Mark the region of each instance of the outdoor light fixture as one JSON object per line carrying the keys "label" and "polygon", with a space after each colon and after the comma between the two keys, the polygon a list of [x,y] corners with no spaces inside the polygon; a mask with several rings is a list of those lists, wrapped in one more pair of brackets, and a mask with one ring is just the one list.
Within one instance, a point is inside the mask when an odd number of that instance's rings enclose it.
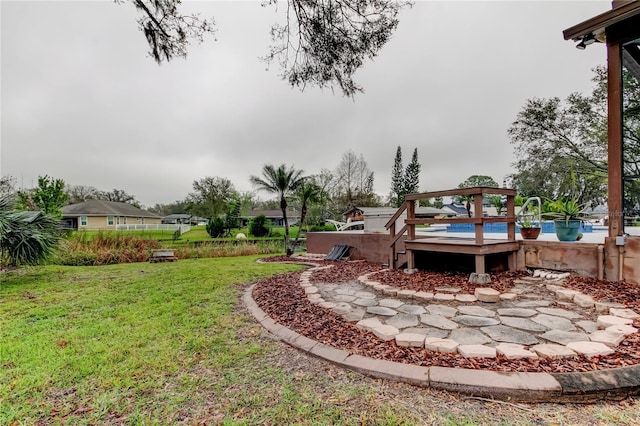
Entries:
{"label": "outdoor light fixture", "polygon": [[587,46],[596,42],[605,42],[605,35],[604,31],[600,31],[596,33],[591,33],[584,35],[580,41],[576,46],[577,49],[584,50]]}

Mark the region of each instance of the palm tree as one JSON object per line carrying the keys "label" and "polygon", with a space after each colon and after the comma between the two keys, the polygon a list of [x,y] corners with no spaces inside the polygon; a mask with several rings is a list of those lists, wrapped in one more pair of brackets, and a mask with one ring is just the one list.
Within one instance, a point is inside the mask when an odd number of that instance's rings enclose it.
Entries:
{"label": "palm tree", "polygon": [[315,203],[320,200],[322,189],[313,179],[305,178],[297,189],[295,194],[301,204],[301,211],[300,226],[299,228],[292,246],[293,246],[294,250],[297,246],[300,235],[306,216],[308,210],[307,205],[310,203]]}
{"label": "palm tree", "polygon": [[23,264],[34,265],[45,259],[53,250],[61,235],[59,221],[51,216],[38,212],[19,212],[14,210],[14,202],[10,197],[0,197],[0,263],[16,266]]}
{"label": "palm tree", "polygon": [[285,229],[285,244],[287,256],[290,256],[293,252],[289,244],[289,226],[286,211],[287,205],[287,196],[291,195],[303,182],[302,170],[296,170],[292,167],[287,168],[285,164],[280,165],[277,169],[270,164],[263,166],[262,174],[263,178],[255,176],[250,176],[250,181],[260,189],[278,195],[280,199],[280,207],[282,212]]}

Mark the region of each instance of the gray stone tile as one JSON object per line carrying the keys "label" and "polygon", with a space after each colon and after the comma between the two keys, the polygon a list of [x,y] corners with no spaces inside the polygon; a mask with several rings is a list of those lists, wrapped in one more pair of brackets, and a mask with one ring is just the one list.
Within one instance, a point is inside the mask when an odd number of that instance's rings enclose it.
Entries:
{"label": "gray stone tile", "polygon": [[543,332],[549,329],[543,325],[534,322],[527,318],[518,317],[514,317],[500,316],[499,319],[503,325],[527,331],[536,332]]}
{"label": "gray stone tile", "polygon": [[461,328],[450,331],[449,338],[458,342],[462,345],[471,345],[478,344],[480,345],[492,342],[492,340],[485,334],[476,329],[468,328]]}
{"label": "gray stone tile", "polygon": [[386,320],[385,323],[393,326],[399,329],[404,329],[409,327],[413,327],[418,326],[420,322],[417,315],[406,314],[404,313],[400,313]]}
{"label": "gray stone tile", "polygon": [[571,331],[575,331],[576,328],[571,321],[565,318],[549,315],[544,314],[540,314],[531,318],[531,320],[548,328],[552,330]]}
{"label": "gray stone tile", "polygon": [[459,306],[458,309],[459,313],[463,315],[469,315],[483,317],[495,317],[496,313],[494,310],[488,309],[478,306],[470,305],[472,306]]}
{"label": "gray stone tile", "polygon": [[399,313],[395,310],[387,307],[379,306],[378,306],[367,307],[366,312],[372,314],[386,316],[393,316],[398,314]]}
{"label": "gray stone tile", "polygon": [[502,316],[515,317],[531,317],[539,313],[535,309],[519,308],[502,308],[497,310],[498,315]]}
{"label": "gray stone tile", "polygon": [[540,307],[536,309],[540,313],[544,314],[561,317],[569,319],[578,319],[583,318],[583,316],[575,312],[563,309],[543,307]]}
{"label": "gray stone tile", "polygon": [[386,298],[385,299],[381,299],[378,301],[380,306],[391,308],[396,308],[403,305],[404,303],[405,302],[396,299],[392,299]]}
{"label": "gray stone tile", "polygon": [[501,325],[497,325],[493,326],[483,327],[480,330],[494,340],[498,342],[515,343],[525,345],[537,344],[538,340],[534,335],[514,328]]}
{"label": "gray stone tile", "polygon": [[426,325],[438,328],[448,330],[452,330],[460,327],[458,324],[440,315],[422,314],[420,317],[420,321]]}
{"label": "gray stone tile", "polygon": [[551,330],[539,336],[542,339],[555,343],[565,345],[572,342],[589,341],[589,336],[585,333],[564,331],[560,330]]}
{"label": "gray stone tile", "polygon": [[418,305],[414,305],[404,304],[406,305],[399,306],[397,309],[398,311],[403,313],[417,315],[421,314],[426,313],[426,311],[424,307]]}
{"label": "gray stone tile", "polygon": [[445,338],[449,335],[449,331],[437,328],[431,327],[412,327],[403,330],[403,332],[408,333],[414,333],[423,335],[426,337]]}
{"label": "gray stone tile", "polygon": [[360,298],[353,301],[354,306],[355,305],[364,307],[377,306],[378,304],[377,300],[373,299],[364,298]]}
{"label": "gray stone tile", "polygon": [[479,327],[495,325],[501,324],[497,319],[485,317],[476,316],[468,315],[459,315],[451,319],[454,321],[469,327]]}
{"label": "gray stone tile", "polygon": [[457,309],[449,306],[443,305],[433,304],[426,306],[428,313],[434,315],[440,315],[445,317],[450,318],[454,317],[458,311]]}

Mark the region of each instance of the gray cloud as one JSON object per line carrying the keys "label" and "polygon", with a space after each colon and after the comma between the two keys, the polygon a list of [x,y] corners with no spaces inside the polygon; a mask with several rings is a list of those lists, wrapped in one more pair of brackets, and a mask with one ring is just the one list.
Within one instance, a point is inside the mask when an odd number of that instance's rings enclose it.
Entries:
{"label": "gray cloud", "polygon": [[488,174],[499,182],[510,172],[513,153],[505,132],[528,97],[561,96],[591,90],[591,68],[606,61],[605,47],[596,44],[581,52],[562,38],[562,30],[609,8],[610,1],[528,2],[420,2],[401,14],[399,28],[386,48],[356,76],[367,92],[351,100],[329,90],[308,89],[301,93],[279,79],[277,64],[268,69],[258,58],[267,52],[269,25],[281,17],[284,8],[261,7],[258,2],[189,2],[185,5],[217,20],[218,40],[192,47],[188,59],[158,66],[146,55],[147,47],[143,35],[136,29],[133,7],[109,2],[2,2],[2,116],[0,173],[13,175],[28,188],[42,173],[64,179],[68,184],[124,189],[146,205],[170,202],[186,197],[194,180],[208,175],[228,177],[241,190],[251,190],[248,177],[259,172],[264,163],[290,163],[312,174],[323,168],[334,169],[347,149],[363,154],[376,177],[376,192],[388,194],[395,147],[402,146],[406,161],[417,146],[422,164],[421,190],[450,189],[473,174]]}

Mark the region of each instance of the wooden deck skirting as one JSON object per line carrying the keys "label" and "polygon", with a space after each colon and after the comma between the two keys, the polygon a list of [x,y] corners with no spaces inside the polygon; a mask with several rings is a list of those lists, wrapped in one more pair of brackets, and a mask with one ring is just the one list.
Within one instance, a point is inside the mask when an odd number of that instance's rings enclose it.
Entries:
{"label": "wooden deck skirting", "polygon": [[[397,268],[396,261],[399,252],[397,244],[406,232],[404,243],[407,260],[407,268],[412,271],[415,267],[414,251],[425,251],[468,254],[475,255],[475,268],[477,273],[485,273],[485,255],[496,253],[509,253],[509,269],[516,269],[515,253],[519,250],[520,243],[515,239],[515,197],[517,193],[516,189],[484,187],[471,187],[440,191],[410,194],[405,197],[405,202],[391,219],[387,222],[386,227],[390,232],[389,267]],[[473,197],[473,217],[435,218],[419,218],[415,213],[418,200],[439,197],[460,195]],[[452,224],[455,223],[473,223],[475,231],[473,238],[442,237],[436,238],[416,238],[415,226],[423,224]],[[483,217],[483,198],[486,194],[506,196],[506,216]],[[507,240],[484,240],[484,223],[507,223]],[[396,234],[396,223],[406,211],[406,217],[400,231]]]}

